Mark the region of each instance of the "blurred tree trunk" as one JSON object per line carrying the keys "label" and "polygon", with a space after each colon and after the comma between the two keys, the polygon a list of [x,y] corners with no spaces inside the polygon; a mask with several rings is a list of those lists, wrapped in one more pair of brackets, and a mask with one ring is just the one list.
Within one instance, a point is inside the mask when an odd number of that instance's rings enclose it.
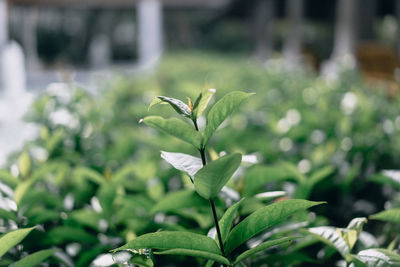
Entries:
{"label": "blurred tree trunk", "polygon": [[334,44],[332,56],[333,60],[339,59],[346,55],[353,55],[354,53],[355,39],[356,41],[355,32],[356,12],[357,4],[357,0],[337,0],[336,17],[334,38]]}
{"label": "blurred tree trunk", "polygon": [[396,49],[397,51],[397,55],[400,61],[400,0],[395,0],[395,12],[397,19],[397,45]]}
{"label": "blurred tree trunk", "polygon": [[288,0],[286,7],[286,15],[289,22],[289,31],[288,31],[283,53],[284,54],[285,64],[289,69],[293,69],[299,67],[301,60],[301,55],[302,33],[302,27],[304,8],[304,0]]}
{"label": "blurred tree trunk", "polygon": [[275,12],[275,0],[256,0],[255,3],[253,13],[253,30],[255,46],[254,54],[256,58],[262,61],[267,59],[271,54],[273,50],[273,28]]}
{"label": "blurred tree trunk", "polygon": [[24,49],[27,69],[34,70],[39,67],[39,61],[37,49],[37,24],[39,15],[39,11],[37,7],[25,7],[24,14],[25,12],[24,21],[24,25],[22,35],[22,41]]}
{"label": "blurred tree trunk", "polygon": [[3,52],[7,43],[8,39],[8,8],[7,1],[5,0],[0,0],[0,90],[2,87],[2,76],[3,71],[1,65],[2,60],[3,56]]}
{"label": "blurred tree trunk", "polygon": [[8,40],[8,8],[7,1],[5,0],[0,0],[0,50],[1,52]]}
{"label": "blurred tree trunk", "polygon": [[356,38],[356,28],[358,5],[357,7],[358,0],[337,0],[336,7],[334,37],[333,50],[330,59],[322,65],[321,74],[334,78],[338,78],[338,74],[343,67],[351,69],[355,67],[356,60],[354,54]]}
{"label": "blurred tree trunk", "polygon": [[160,0],[140,0],[138,3],[137,13],[138,11],[138,49],[139,63],[145,66],[149,66],[150,67],[156,63],[161,56],[163,47],[162,24],[162,5]]}

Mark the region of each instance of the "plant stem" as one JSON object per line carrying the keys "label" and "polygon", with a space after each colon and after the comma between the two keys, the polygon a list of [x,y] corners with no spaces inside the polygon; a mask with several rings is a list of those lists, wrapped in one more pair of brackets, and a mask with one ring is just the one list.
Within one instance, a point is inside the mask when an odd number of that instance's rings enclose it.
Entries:
{"label": "plant stem", "polygon": [[222,252],[223,256],[225,256],[225,253],[223,245],[222,238],[220,230],[217,216],[214,201],[211,199],[209,200],[212,208],[213,215],[216,228],[218,238],[221,252]]}
{"label": "plant stem", "polygon": [[[219,225],[218,218],[216,213],[215,204],[213,199],[209,199],[210,204],[212,209],[213,217],[216,229],[218,239],[220,247],[221,252],[223,256],[225,256],[225,252],[224,250],[222,238]],[[201,157],[203,166],[207,165],[206,164],[205,147],[204,147],[200,149],[199,150]],[[199,132],[198,126],[196,120],[193,120],[194,126],[197,132],[198,130]]]}

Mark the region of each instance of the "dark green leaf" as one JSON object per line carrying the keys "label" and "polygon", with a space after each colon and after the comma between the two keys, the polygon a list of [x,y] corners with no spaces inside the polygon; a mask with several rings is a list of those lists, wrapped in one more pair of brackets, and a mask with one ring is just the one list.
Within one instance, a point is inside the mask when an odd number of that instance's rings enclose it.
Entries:
{"label": "dark green leaf", "polygon": [[246,251],[241,254],[236,258],[235,263],[236,264],[250,257],[256,253],[264,250],[273,246],[275,246],[283,243],[290,242],[296,238],[290,237],[285,237],[279,239],[267,241],[253,248]]}
{"label": "dark green leaf", "polygon": [[123,250],[151,249],[185,249],[190,250],[207,252],[216,254],[221,255],[219,248],[215,241],[209,237],[202,235],[189,232],[176,231],[176,232],[167,231],[163,232],[159,232],[146,234],[138,237],[132,240],[123,246],[112,251],[115,252]]}
{"label": "dark green leaf", "polygon": [[197,192],[203,197],[207,199],[211,199],[217,196],[220,191],[240,165],[242,156],[236,152],[235,154],[230,155],[219,158],[216,160],[209,163],[197,172],[194,177],[194,185]]}
{"label": "dark green leaf", "polygon": [[217,129],[220,124],[236,109],[237,109],[242,102],[249,96],[253,94],[246,93],[239,91],[236,91],[229,93],[219,100],[211,109],[208,114],[207,119],[207,123],[204,135],[204,146],[206,145],[209,139]]}
{"label": "dark green leaf", "polygon": [[170,255],[181,255],[197,257],[205,258],[211,260],[222,263],[223,264],[228,265],[230,264],[229,260],[222,256],[221,255],[209,252],[202,251],[190,249],[171,249],[164,251],[160,252],[156,252],[153,254]]}
{"label": "dark green leaf", "polygon": [[13,267],[32,267],[36,266],[43,261],[54,254],[57,251],[53,249],[45,249],[47,250],[42,250],[31,254],[14,263],[12,266]]}
{"label": "dark green leaf", "polygon": [[237,225],[233,229],[229,235],[226,242],[226,250],[228,253],[252,237],[264,230],[272,226],[282,222],[289,216],[299,211],[307,209],[316,205],[322,204],[324,202],[314,202],[305,200],[295,199],[281,201],[259,209],[250,215]]}
{"label": "dark green leaf", "polygon": [[242,202],[243,202],[245,198],[242,198],[241,200],[233,205],[227,210],[219,221],[219,225],[223,242],[225,242],[225,241],[232,226],[233,220],[234,222],[235,215]]}
{"label": "dark green leaf", "polygon": [[151,213],[164,212],[179,210],[186,208],[190,208],[202,206],[209,204],[202,198],[192,190],[180,190],[182,191],[172,192],[168,194],[162,199],[152,208]]}
{"label": "dark green leaf", "polygon": [[182,140],[191,144],[197,148],[200,148],[202,141],[201,134],[188,124],[176,118],[165,119],[159,116],[148,116],[143,119],[143,122],[149,126],[166,133],[176,137]]}
{"label": "dark green leaf", "polygon": [[243,193],[244,196],[252,196],[260,190],[258,189],[270,182],[277,181],[282,181],[287,179],[290,177],[290,173],[284,169],[276,166],[266,166],[258,165],[253,167],[246,173],[245,180],[245,185]]}

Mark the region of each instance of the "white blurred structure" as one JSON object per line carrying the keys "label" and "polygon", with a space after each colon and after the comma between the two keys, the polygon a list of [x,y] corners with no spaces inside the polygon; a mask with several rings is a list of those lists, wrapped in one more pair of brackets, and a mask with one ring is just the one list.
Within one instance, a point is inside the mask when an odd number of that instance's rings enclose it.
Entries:
{"label": "white blurred structure", "polygon": [[8,9],[6,0],[0,0],[0,90],[0,166],[5,163],[7,155],[13,151],[19,149],[25,141],[31,139],[37,134],[34,126],[23,122],[22,119],[28,110],[33,100],[33,95],[26,91],[26,82],[25,59],[23,51],[20,45],[13,41],[9,42],[8,37]]}
{"label": "white blurred structure", "polygon": [[145,67],[154,65],[161,57],[162,53],[163,40],[162,31],[162,6],[160,0],[140,0],[137,7],[138,23],[138,32],[139,36],[138,41],[139,63]]}
{"label": "white blurred structure", "polygon": [[351,69],[355,67],[356,60],[354,52],[355,48],[355,44],[357,39],[356,34],[356,30],[357,0],[338,0],[336,6],[336,12],[333,49],[331,57],[322,67],[321,73],[325,76],[335,78],[342,68],[346,68]]}
{"label": "white blurred structure", "polygon": [[299,67],[301,63],[301,58],[302,54],[301,51],[302,39],[302,35],[303,27],[302,27],[304,8],[304,0],[288,0],[286,8],[286,14],[288,18],[290,26],[290,32],[288,32],[283,52],[285,60],[286,67],[289,69],[295,69]]}

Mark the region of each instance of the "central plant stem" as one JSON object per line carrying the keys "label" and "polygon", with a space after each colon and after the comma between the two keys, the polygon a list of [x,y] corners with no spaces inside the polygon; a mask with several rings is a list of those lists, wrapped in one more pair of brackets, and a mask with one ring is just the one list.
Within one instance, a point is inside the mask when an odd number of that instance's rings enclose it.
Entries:
{"label": "central plant stem", "polygon": [[[209,199],[210,204],[212,209],[213,216],[217,234],[221,252],[222,252],[222,255],[225,256],[225,252],[224,250],[222,238],[221,233],[219,226],[218,218],[216,212],[215,204],[213,199]],[[200,153],[203,166],[203,168],[206,164],[205,148],[198,149]],[[196,120],[193,120],[193,121],[196,131],[199,131],[198,126]]]}
{"label": "central plant stem", "polygon": [[[225,257],[225,253],[223,245],[222,238],[219,226],[218,217],[217,217],[215,205],[213,199],[209,199],[210,204],[212,209],[214,221],[219,242],[221,252]],[[202,161],[204,167],[206,164],[205,152],[204,149],[200,149],[200,151]]]}

